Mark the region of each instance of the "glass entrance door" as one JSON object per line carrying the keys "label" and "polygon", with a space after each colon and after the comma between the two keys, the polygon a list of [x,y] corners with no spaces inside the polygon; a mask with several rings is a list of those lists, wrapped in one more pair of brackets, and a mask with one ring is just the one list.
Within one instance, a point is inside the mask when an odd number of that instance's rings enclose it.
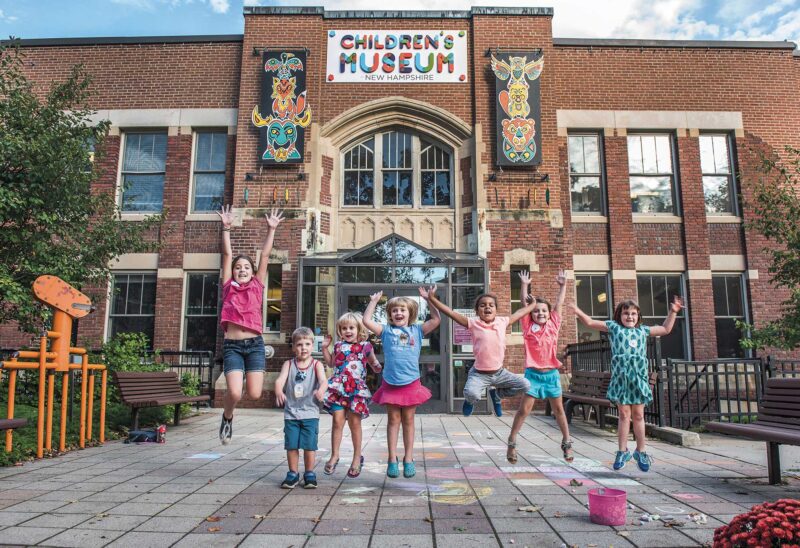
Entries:
{"label": "glass entrance door", "polygon": [[[418,412],[438,413],[447,411],[447,398],[448,390],[446,377],[443,373],[443,364],[449,363],[445,346],[441,344],[443,337],[442,326],[423,339],[420,360],[420,382],[432,392],[432,399],[418,408]],[[382,290],[384,294],[379,302],[373,320],[383,324],[387,324],[386,304],[391,297],[406,296],[417,302],[419,308],[416,322],[426,322],[430,317],[427,302],[420,297],[416,287],[410,288],[396,288],[388,289],[384,286],[361,286],[359,287],[342,287],[339,292],[339,310],[337,317],[347,311],[359,312],[363,313],[369,303],[371,294]],[[384,364],[383,350],[379,337],[371,335],[370,340],[374,347],[379,361]],[[381,376],[368,371],[368,386],[373,393],[380,386]],[[377,406],[373,410],[383,412],[382,408]],[[439,296],[447,302],[446,295]]]}

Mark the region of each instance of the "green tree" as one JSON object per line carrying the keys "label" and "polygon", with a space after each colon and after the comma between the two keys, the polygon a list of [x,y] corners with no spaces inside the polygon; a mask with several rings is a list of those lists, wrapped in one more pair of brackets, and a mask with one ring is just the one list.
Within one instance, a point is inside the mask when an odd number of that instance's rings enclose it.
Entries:
{"label": "green tree", "polygon": [[99,177],[89,160],[94,148],[102,155],[102,145],[108,131],[108,122],[93,123],[88,102],[91,96],[91,79],[81,66],[74,66],[65,80],[52,83],[47,93],[40,97],[24,73],[24,55],[15,42],[0,47],[0,322],[17,321],[23,331],[38,333],[49,312],[32,298],[31,283],[41,274],[54,274],[77,287],[104,286],[110,276],[109,261],[120,254],[153,250],[156,244],[145,241],[145,235],[160,219],[153,217],[143,222],[121,222],[113,190],[101,192],[91,184]]}
{"label": "green tree", "polygon": [[774,347],[789,350],[800,347],[800,193],[800,149],[787,146],[783,158],[759,154],[761,162],[759,169],[761,176],[749,185],[750,195],[746,204],[752,213],[752,218],[747,221],[747,227],[761,233],[771,245],[764,250],[771,258],[770,272],[772,285],[786,289],[789,295],[781,304],[781,309],[775,312],[775,318],[755,328],[746,324],[739,325],[750,332],[741,342],[744,348],[757,348]]}

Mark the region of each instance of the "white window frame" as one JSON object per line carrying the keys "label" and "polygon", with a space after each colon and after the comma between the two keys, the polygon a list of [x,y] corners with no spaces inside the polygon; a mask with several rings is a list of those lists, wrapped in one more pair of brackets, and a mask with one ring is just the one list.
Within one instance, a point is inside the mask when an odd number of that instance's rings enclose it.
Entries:
{"label": "white window frame", "polygon": [[725,176],[728,178],[729,197],[731,206],[731,211],[727,212],[706,212],[707,217],[713,222],[715,218],[725,218],[740,217],[740,212],[738,200],[738,190],[736,182],[736,168],[734,160],[733,148],[734,142],[730,133],[724,132],[715,132],[709,131],[700,133],[698,140],[698,148],[700,148],[700,141],[705,137],[723,137],[725,140],[729,171],[728,173],[706,173],[702,171],[702,153],[701,156],[701,183],[703,190],[705,205],[705,187],[704,180],[706,176],[714,176],[718,177]]}
{"label": "white window frame", "polygon": [[[169,159],[169,131],[167,127],[151,128],[137,128],[133,127],[121,130],[120,135],[120,145],[115,199],[120,209],[121,215],[130,220],[141,219],[150,215],[158,215],[163,213],[164,209],[164,192],[166,189],[166,178],[167,166]],[[123,211],[124,181],[124,161],[129,134],[164,134],[167,138],[165,153],[164,179],[163,183],[161,209],[158,211]],[[150,173],[148,172],[135,172],[138,173]],[[163,173],[161,172],[151,172],[154,173]]]}
{"label": "white window frame", "polygon": [[[441,141],[426,134],[419,133],[410,128],[400,127],[385,128],[371,134],[363,136],[342,149],[340,156],[339,178],[341,182],[338,200],[339,206],[344,209],[355,210],[371,209],[376,210],[384,210],[431,209],[446,210],[455,208],[455,172],[454,167],[455,151]],[[383,151],[384,135],[393,132],[401,132],[410,133],[412,140],[412,203],[408,205],[383,205]],[[374,139],[373,166],[373,178],[374,184],[372,205],[349,205],[344,203],[344,156],[355,147],[370,139]],[[450,203],[446,205],[421,205],[421,139],[426,140],[445,151],[449,155],[450,191]]]}
{"label": "white window frame", "polygon": [[[651,217],[655,216],[664,217],[679,217],[681,209],[679,193],[678,168],[677,161],[675,136],[673,132],[663,131],[631,131],[627,133],[626,142],[626,148],[628,156],[628,192],[631,210],[634,217]],[[670,154],[671,172],[645,173],[632,173],[630,170],[630,146],[629,139],[633,137],[667,137],[670,150]],[[667,176],[670,178],[670,193],[673,205],[672,211],[660,212],[633,212],[633,198],[631,190],[631,177],[637,177],[654,178]]]}
{"label": "white window frame", "polygon": [[[197,173],[196,168],[198,138],[199,134],[206,134],[210,133],[219,134],[224,134],[226,146],[225,166],[222,172],[223,178],[222,201],[224,204],[225,188],[228,165],[228,146],[230,145],[228,137],[228,128],[217,127],[206,128],[203,127],[199,128],[194,128],[192,132],[192,139],[191,162],[189,184],[189,200],[187,212],[191,215],[215,215],[217,210],[195,210],[195,194],[196,190],[195,177]],[[213,170],[203,170],[198,173],[220,173],[219,171]]]}
{"label": "white window frame", "polygon": [[[570,205],[570,212],[573,217],[578,216],[588,217],[592,216],[597,217],[607,217],[607,201],[606,180],[604,150],[604,136],[602,131],[592,130],[576,130],[568,133],[567,138],[568,174]],[[584,172],[580,173],[573,173],[571,169],[571,163],[569,159],[569,139],[573,137],[597,137],[598,159],[599,173]],[[588,211],[577,211],[573,209],[572,198],[572,182],[571,180],[573,176],[580,177],[598,177],[601,197],[600,212]]]}

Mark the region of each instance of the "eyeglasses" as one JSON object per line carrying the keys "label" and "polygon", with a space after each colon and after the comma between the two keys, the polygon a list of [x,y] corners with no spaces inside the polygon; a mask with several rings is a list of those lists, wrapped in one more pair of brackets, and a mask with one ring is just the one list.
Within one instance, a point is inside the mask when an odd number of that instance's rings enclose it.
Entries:
{"label": "eyeglasses", "polygon": [[295,382],[301,382],[305,381],[307,375],[307,371],[300,371],[298,370],[295,377]]}

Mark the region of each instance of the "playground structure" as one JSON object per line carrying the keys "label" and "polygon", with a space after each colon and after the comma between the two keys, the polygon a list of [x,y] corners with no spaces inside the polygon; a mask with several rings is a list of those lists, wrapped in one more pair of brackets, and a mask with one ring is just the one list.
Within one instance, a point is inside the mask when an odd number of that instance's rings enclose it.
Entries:
{"label": "playground structure", "polygon": [[[3,361],[0,370],[0,381],[4,371],[8,371],[8,398],[7,419],[13,419],[17,375],[20,370],[38,371],[37,459],[43,457],[44,449],[52,450],[52,428],[55,392],[55,375],[62,374],[62,382],[59,451],[65,451],[66,442],[67,410],[69,391],[69,371],[81,370],[81,383],[79,443],[82,449],[86,442],[92,439],[94,390],[96,372],[100,371],[101,385],[99,424],[99,442],[104,443],[106,403],[107,375],[106,366],[101,364],[89,364],[87,349],[70,346],[73,321],[89,314],[92,310],[91,301],[87,296],[57,277],[44,274],[34,281],[33,290],[36,299],[53,309],[52,329],[39,339],[39,351],[19,351],[9,361]],[[13,431],[7,430],[5,450],[11,452],[13,444]],[[71,354],[81,356],[81,364],[70,363]]]}

